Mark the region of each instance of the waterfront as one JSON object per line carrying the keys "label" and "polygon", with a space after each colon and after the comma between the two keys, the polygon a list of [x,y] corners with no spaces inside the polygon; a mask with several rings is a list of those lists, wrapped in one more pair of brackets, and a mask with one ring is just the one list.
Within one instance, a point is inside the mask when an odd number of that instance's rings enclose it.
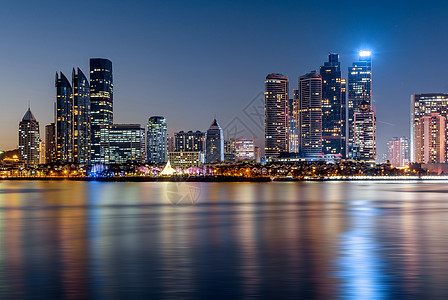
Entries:
{"label": "waterfront", "polygon": [[168,299],[241,299],[253,298],[274,299],[290,298],[315,299],[383,299],[388,298],[433,299],[445,298],[448,294],[448,181],[383,182],[367,181],[242,183],[144,182],[9,181],[0,181],[0,296],[5,299],[23,298]]}

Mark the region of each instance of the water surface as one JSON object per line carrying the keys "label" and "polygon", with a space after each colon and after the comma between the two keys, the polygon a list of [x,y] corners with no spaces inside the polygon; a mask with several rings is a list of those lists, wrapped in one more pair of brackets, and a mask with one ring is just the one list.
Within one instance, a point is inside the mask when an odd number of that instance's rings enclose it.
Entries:
{"label": "water surface", "polygon": [[54,181],[0,181],[0,298],[5,299],[235,299],[440,299],[448,298],[448,182],[308,182],[238,183],[186,183],[164,182],[123,183]]}

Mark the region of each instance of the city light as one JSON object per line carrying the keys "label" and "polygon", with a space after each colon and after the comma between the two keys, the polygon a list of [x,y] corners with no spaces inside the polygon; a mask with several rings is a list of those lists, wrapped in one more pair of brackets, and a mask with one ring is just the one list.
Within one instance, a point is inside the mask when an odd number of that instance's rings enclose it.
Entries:
{"label": "city light", "polygon": [[371,51],[366,50],[362,50],[359,52],[359,56],[364,57],[372,56],[371,55]]}

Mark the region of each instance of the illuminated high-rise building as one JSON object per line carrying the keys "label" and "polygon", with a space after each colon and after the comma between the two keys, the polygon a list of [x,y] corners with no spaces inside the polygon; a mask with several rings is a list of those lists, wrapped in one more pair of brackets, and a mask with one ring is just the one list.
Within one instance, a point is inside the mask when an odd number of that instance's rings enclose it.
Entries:
{"label": "illuminated high-rise building", "polygon": [[145,158],[145,136],[144,138],[145,129],[141,128],[140,124],[114,124],[110,126],[103,126],[101,129],[104,139],[102,140],[101,149],[102,156],[100,162],[106,164],[125,164],[127,163],[138,164],[143,162]]}
{"label": "illuminated high-rise building", "polygon": [[298,115],[300,152],[300,156],[305,157],[316,157],[322,154],[322,77],[315,71],[299,77],[299,96]]}
{"label": "illuminated high-rise building", "polygon": [[174,151],[169,152],[181,152],[185,151],[192,152],[205,152],[205,133],[200,131],[189,131],[187,132],[181,131],[174,134]]}
{"label": "illuminated high-rise building", "polygon": [[213,122],[207,131],[205,137],[205,146],[206,150],[205,153],[205,157],[206,163],[216,163],[224,161],[224,144],[223,131],[218,123],[215,118]]}
{"label": "illuminated high-rise building", "polygon": [[90,164],[90,156],[91,146],[90,141],[91,137],[90,106],[90,89],[88,80],[81,70],[77,67],[77,73],[73,68],[72,77],[72,113],[72,135],[71,139],[72,143],[71,156],[71,162],[78,164],[86,165]]}
{"label": "illuminated high-rise building", "polygon": [[329,58],[320,69],[320,74],[322,78],[322,150],[323,154],[332,154],[341,155],[342,159],[346,157],[346,81],[341,76],[339,54],[329,53]]}
{"label": "illuminated high-rise building", "polygon": [[431,113],[421,117],[420,117],[414,129],[416,138],[415,141],[415,162],[420,163],[445,163],[447,154],[446,143],[446,136],[447,132],[446,125],[446,117],[438,113]]}
{"label": "illuminated high-rise building", "polygon": [[146,131],[146,146],[147,162],[154,164],[165,163],[167,154],[167,126],[165,118],[160,116],[151,116],[148,121]]}
{"label": "illuminated high-rise building", "polygon": [[235,162],[235,141],[237,141],[233,138],[224,141],[224,160],[227,162]]}
{"label": "illuminated high-rise building", "polygon": [[289,114],[288,118],[289,128],[289,152],[292,153],[299,153],[299,132],[297,115],[298,111],[299,96],[298,89],[294,89],[293,92],[293,98],[289,100]]}
{"label": "illuminated high-rise building", "polygon": [[288,118],[289,84],[288,77],[280,74],[271,73],[266,76],[265,83],[265,156],[267,161],[268,161],[279,156],[281,152],[289,152],[289,125]]}
{"label": "illuminated high-rise building", "polygon": [[111,60],[100,58],[92,58],[90,61],[90,92],[91,114],[91,163],[99,163],[101,160],[101,145],[106,143],[105,136],[101,137],[101,128],[113,125],[113,87],[112,64]]}
{"label": "illuminated high-rise building", "polygon": [[[430,93],[426,94],[415,94],[411,95],[411,144],[410,148],[411,152],[411,162],[423,163],[423,157],[421,154],[417,155],[417,154],[422,152],[421,146],[425,144],[421,140],[420,142],[421,136],[417,131],[417,127],[422,125],[421,119],[426,116],[430,114],[435,113],[447,118],[448,106],[448,94],[444,93]],[[445,131],[446,134],[443,137],[446,141],[448,133]]]}
{"label": "illuminated high-rise building", "polygon": [[354,154],[352,150],[354,146],[353,144],[354,140],[354,115],[362,101],[366,102],[372,107],[372,56],[370,51],[359,51],[359,61],[353,62],[352,66],[348,68],[348,114],[347,118],[348,128],[348,154],[349,158],[354,158]]}
{"label": "illuminated high-rise building", "polygon": [[375,111],[367,101],[362,101],[359,105],[357,110],[354,114],[354,122],[353,155],[353,159],[374,163],[376,160],[376,116]]}
{"label": "illuminated high-rise building", "polygon": [[45,126],[45,142],[46,146],[45,153],[45,161],[47,164],[51,163],[55,163],[57,159],[55,158],[57,157],[56,152],[56,148],[55,127],[55,123],[51,123],[51,124]]}
{"label": "illuminated high-rise building", "polygon": [[67,162],[71,162],[72,156],[72,134],[73,130],[72,115],[73,110],[72,97],[72,88],[70,82],[61,71],[60,74],[56,73],[55,85],[56,89],[55,118],[55,132],[56,154],[56,160],[63,163]]}
{"label": "illuminated high-rise building", "polygon": [[22,119],[19,123],[19,160],[25,163],[25,165],[34,166],[38,165],[40,160],[39,149],[40,141],[39,128],[39,124],[32,113],[29,107]]}

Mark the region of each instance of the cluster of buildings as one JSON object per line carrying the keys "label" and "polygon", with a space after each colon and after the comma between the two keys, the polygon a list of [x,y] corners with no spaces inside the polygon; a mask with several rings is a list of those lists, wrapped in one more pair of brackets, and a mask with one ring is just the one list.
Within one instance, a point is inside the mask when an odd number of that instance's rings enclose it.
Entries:
{"label": "cluster of buildings", "polygon": [[298,77],[298,88],[293,90],[293,96],[289,96],[289,80],[287,76],[273,73],[267,75],[265,82],[265,156],[267,162],[283,161],[299,160],[326,160],[351,159],[368,162],[376,162],[376,118],[375,109],[372,105],[372,57],[370,51],[360,51],[358,61],[353,63],[348,70],[348,86],[346,79],[342,78],[342,74],[338,54],[329,53],[328,61],[321,66],[319,72],[314,71]]}
{"label": "cluster of buildings", "polygon": [[[89,78],[78,68],[72,70],[71,81],[60,71],[55,77],[56,99],[54,106],[54,122],[45,126],[45,138],[40,138],[39,125],[29,107],[19,124],[19,160],[30,167],[40,164],[72,164],[84,166],[99,164],[140,164],[145,163],[156,165],[170,161],[173,166],[181,168],[200,167],[204,164],[247,161],[262,162],[262,149],[254,145],[254,139],[248,138],[225,140],[222,129],[215,118],[207,131],[179,131],[168,137],[166,119],[161,116],[150,116],[146,128],[138,124],[114,124],[113,119],[113,84],[112,61],[101,58],[91,58]],[[264,158],[266,162],[321,161],[348,159],[370,163],[376,161],[376,114],[372,102],[372,57],[370,51],[360,51],[358,59],[348,69],[348,79],[343,78],[338,54],[330,53],[327,60],[319,69],[298,77],[297,86],[290,97],[288,77],[280,74],[268,74],[265,81],[265,139]],[[411,96],[411,138],[395,137],[388,141],[388,159],[393,167],[403,167],[413,163],[429,164],[448,163],[448,149],[447,110],[448,94],[436,93],[432,94],[416,94]]]}
{"label": "cluster of buildings", "polygon": [[[28,166],[36,166],[40,164],[72,164],[82,166],[150,163],[155,165],[165,163],[170,160],[172,165],[181,168],[200,167],[205,163],[209,164],[227,161],[232,162],[243,160],[255,160],[256,149],[253,139],[241,139],[224,141],[223,130],[215,119],[206,132],[197,131],[179,132],[168,138],[166,118],[159,116],[150,117],[145,128],[138,124],[114,124],[113,119],[113,84],[112,61],[101,58],[91,58],[90,63],[90,79],[79,68],[73,69],[71,81],[61,72],[56,73],[55,83],[56,95],[54,106],[54,122],[45,126],[45,137],[41,139],[38,122],[29,107],[19,124],[19,161]],[[260,151],[258,151],[258,161],[260,161]]]}

